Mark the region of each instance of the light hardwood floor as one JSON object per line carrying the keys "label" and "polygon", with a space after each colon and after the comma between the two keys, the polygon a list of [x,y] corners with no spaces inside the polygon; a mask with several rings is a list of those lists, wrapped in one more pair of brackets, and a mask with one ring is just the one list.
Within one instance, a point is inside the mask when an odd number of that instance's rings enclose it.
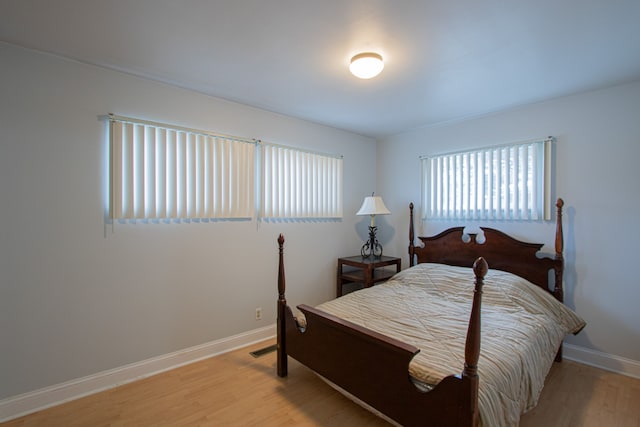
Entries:
{"label": "light hardwood floor", "polygon": [[[252,357],[248,352],[273,344],[273,341],[267,341],[64,404],[4,423],[2,427],[56,426],[299,426],[388,426],[389,424],[353,403],[327,385],[305,367],[290,359],[289,378],[279,379],[275,373],[275,352],[256,358]],[[521,419],[521,427],[602,426],[640,427],[640,380],[626,377],[568,361],[553,366],[537,407]]]}

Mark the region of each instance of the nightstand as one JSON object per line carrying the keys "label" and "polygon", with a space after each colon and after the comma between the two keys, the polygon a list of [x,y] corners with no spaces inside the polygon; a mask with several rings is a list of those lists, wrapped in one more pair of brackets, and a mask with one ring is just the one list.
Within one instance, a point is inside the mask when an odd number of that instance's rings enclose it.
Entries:
{"label": "nightstand", "polygon": [[[385,281],[401,270],[401,258],[385,256],[373,257],[351,256],[338,259],[337,275],[337,297],[343,296],[343,285],[350,283],[356,283],[365,288],[370,287],[379,282]],[[388,266],[395,266],[395,269],[389,269]]]}

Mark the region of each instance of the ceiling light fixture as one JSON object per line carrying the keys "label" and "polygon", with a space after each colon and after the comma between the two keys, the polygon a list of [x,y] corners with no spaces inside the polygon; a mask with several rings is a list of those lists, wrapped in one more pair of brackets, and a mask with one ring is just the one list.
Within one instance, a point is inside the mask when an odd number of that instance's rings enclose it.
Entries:
{"label": "ceiling light fixture", "polygon": [[384,69],[384,64],[381,55],[371,52],[366,52],[355,55],[351,58],[351,62],[349,68],[352,74],[357,77],[363,79],[369,79],[378,75]]}

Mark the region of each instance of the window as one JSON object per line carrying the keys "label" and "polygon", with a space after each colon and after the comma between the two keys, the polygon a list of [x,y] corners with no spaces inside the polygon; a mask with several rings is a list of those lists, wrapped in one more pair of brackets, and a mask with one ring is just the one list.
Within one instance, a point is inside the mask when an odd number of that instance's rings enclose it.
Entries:
{"label": "window", "polygon": [[253,218],[257,215],[261,218],[342,218],[342,157],[320,154],[278,145],[247,140],[163,124],[110,115],[109,133],[110,145],[110,216],[111,220]]}
{"label": "window", "polygon": [[551,218],[551,196],[550,191],[551,151],[552,137],[543,140],[426,157],[421,158],[423,189],[422,193],[423,219],[486,219],[509,220],[547,220]]}
{"label": "window", "polygon": [[342,218],[342,157],[324,155],[272,144],[261,144],[261,153],[262,185],[260,218]]}
{"label": "window", "polygon": [[188,129],[124,118],[110,115],[111,172],[111,198],[110,215],[112,219],[193,219],[216,218],[251,218],[254,213],[254,161],[255,143],[233,139]]}

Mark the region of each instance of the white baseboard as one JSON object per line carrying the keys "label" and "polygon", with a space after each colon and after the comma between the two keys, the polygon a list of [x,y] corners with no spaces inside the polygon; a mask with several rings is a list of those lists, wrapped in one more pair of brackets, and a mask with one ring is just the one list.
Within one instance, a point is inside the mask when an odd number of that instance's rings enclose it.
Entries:
{"label": "white baseboard", "polygon": [[234,350],[275,336],[275,324],[262,328],[164,355],[66,382],[5,399],[0,401],[0,423],[31,413],[69,401],[147,377],[207,358]]}
{"label": "white baseboard", "polygon": [[631,377],[640,379],[640,362],[634,360],[605,353],[569,344],[563,344],[563,357],[569,360],[603,369]]}

